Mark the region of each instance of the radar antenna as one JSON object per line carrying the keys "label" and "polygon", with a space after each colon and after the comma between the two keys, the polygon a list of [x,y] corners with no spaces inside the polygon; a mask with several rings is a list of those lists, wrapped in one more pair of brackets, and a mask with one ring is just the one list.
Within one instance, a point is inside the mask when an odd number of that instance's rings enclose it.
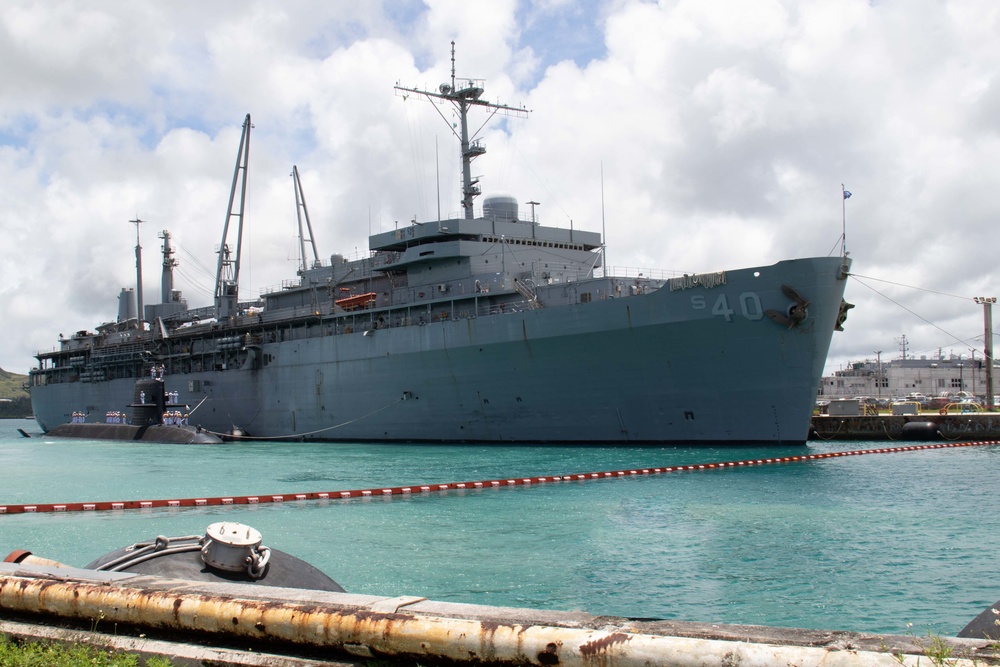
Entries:
{"label": "radar antenna", "polygon": [[[429,99],[437,99],[451,102],[458,111],[460,119],[458,132],[435,105],[435,108],[461,143],[462,177],[462,204],[465,219],[473,219],[473,199],[481,193],[478,183],[478,179],[471,176],[471,161],[486,152],[486,147],[475,138],[484,125],[498,112],[508,116],[526,117],[530,110],[490,102],[479,99],[484,92],[482,80],[469,79],[461,81],[462,88],[459,90],[455,74],[455,42],[451,41],[451,83],[442,83],[437,92],[404,87],[397,84],[394,88],[401,93],[413,93],[425,96]],[[471,106],[482,106],[492,111],[482,126],[470,137],[467,116]]]}
{"label": "radar antenna", "polygon": [[[216,319],[221,320],[228,319],[236,314],[238,306],[239,277],[248,167],[250,144],[251,117],[248,113],[243,124],[243,130],[238,151],[229,201],[228,211],[225,222],[219,252],[216,280],[215,297]],[[231,255],[227,239],[230,222],[233,217],[238,218],[235,259]],[[240,196],[238,212],[233,210],[238,187]]]}
{"label": "radar antenna", "polygon": [[297,215],[300,246],[301,267],[299,272],[301,276],[310,267],[307,265],[305,243],[306,240],[303,228],[303,218],[304,218],[313,255],[313,268],[318,268],[321,264],[318,253],[300,179],[297,166],[293,165],[292,175],[293,179],[296,202],[296,211]]}

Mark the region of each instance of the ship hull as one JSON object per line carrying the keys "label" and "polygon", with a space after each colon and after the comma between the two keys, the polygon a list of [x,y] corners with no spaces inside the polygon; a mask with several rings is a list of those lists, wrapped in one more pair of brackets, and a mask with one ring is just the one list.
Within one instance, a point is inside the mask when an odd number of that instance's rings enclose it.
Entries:
{"label": "ship hull", "polygon": [[[259,352],[268,362],[235,369],[166,375],[165,386],[194,409],[189,421],[217,434],[238,430],[253,438],[343,441],[529,443],[730,443],[801,444],[807,439],[813,406],[844,292],[844,262],[839,258],[787,260],[771,266],[727,272],[724,284],[672,290],[665,286],[649,294],[409,326],[264,343]],[[133,381],[61,382],[32,387],[32,405],[39,425],[46,430],[67,421],[74,410],[100,415],[130,403]],[[771,320],[765,311],[787,313],[791,305],[787,286],[810,302],[806,319],[791,327]]]}

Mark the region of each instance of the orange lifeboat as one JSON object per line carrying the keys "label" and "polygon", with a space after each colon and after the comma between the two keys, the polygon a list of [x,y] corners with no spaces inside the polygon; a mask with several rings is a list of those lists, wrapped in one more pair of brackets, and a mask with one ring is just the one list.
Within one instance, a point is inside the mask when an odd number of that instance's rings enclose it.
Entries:
{"label": "orange lifeboat", "polygon": [[340,307],[345,310],[353,310],[365,307],[375,302],[377,296],[375,292],[360,294],[335,300],[335,305]]}

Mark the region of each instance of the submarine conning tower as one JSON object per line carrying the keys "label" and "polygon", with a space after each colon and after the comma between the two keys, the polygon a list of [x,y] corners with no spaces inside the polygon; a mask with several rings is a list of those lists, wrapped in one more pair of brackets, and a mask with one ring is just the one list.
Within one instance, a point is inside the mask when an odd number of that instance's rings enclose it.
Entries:
{"label": "submarine conning tower", "polygon": [[135,383],[133,401],[131,405],[130,423],[135,426],[149,426],[161,424],[166,407],[164,383],[159,380],[148,378],[139,380]]}

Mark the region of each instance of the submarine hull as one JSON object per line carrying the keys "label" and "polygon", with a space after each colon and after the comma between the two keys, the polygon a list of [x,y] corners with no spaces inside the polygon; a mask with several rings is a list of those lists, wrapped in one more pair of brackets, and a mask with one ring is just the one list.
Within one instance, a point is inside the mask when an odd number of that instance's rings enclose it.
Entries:
{"label": "submarine hull", "polygon": [[125,424],[80,423],[66,423],[55,427],[47,432],[45,436],[100,440],[142,441],[142,442],[176,444],[219,444],[223,442],[219,437],[196,427],[179,425],[160,425],[140,426]]}

